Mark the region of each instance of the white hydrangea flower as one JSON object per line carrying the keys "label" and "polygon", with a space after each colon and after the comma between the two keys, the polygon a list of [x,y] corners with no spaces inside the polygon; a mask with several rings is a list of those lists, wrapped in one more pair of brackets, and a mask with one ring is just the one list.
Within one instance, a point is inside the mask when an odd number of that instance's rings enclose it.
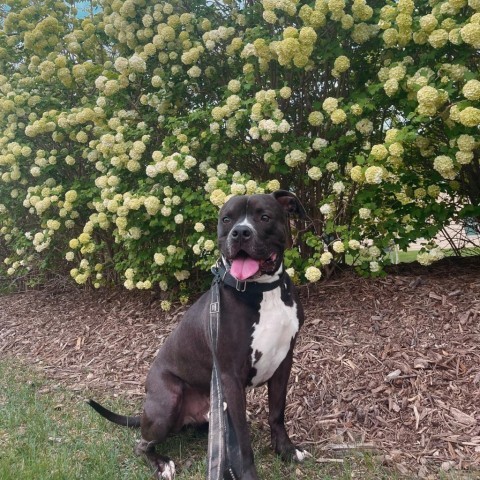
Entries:
{"label": "white hydrangea flower", "polygon": [[373,145],[371,149],[370,154],[376,160],[380,160],[378,161],[385,159],[388,155],[388,149],[382,144],[375,144],[377,145]]}
{"label": "white hydrangea flower", "polygon": [[187,169],[193,168],[197,164],[197,160],[192,156],[187,154],[184,160],[184,167]]}
{"label": "white hydrangea flower", "polygon": [[174,272],[174,275],[177,280],[178,281],[180,282],[186,280],[190,277],[190,272],[186,270],[180,270],[182,271],[178,271]]}
{"label": "white hydrangea flower", "polygon": [[322,265],[328,265],[332,262],[333,258],[333,256],[331,252],[326,251],[322,253],[320,257],[320,261]]}
{"label": "white hydrangea flower", "polygon": [[322,173],[319,167],[314,166],[309,169],[307,173],[309,177],[313,180],[318,180],[322,177]]}
{"label": "white hydrangea flower", "polygon": [[373,124],[369,119],[363,118],[365,119],[362,119],[356,123],[355,128],[363,135],[369,135],[373,130]]}
{"label": "white hydrangea flower", "polygon": [[[162,300],[160,303],[160,308],[163,309],[161,310],[166,312],[170,311],[172,305],[170,301],[166,300]],[[164,290],[168,289],[167,288],[166,285]],[[162,284],[162,282],[159,283]]]}
{"label": "white hydrangea flower", "polygon": [[315,282],[321,279],[321,272],[317,267],[313,266],[309,266],[305,271],[305,278],[310,282]]}
{"label": "white hydrangea flower", "polygon": [[313,126],[318,126],[322,124],[324,120],[324,116],[321,112],[317,111],[313,111],[309,114],[308,119],[308,123]]}
{"label": "white hydrangea flower", "polygon": [[338,182],[334,182],[334,183],[332,186],[332,190],[338,195],[342,193],[345,190],[345,186],[343,182],[339,181]]}
{"label": "white hydrangea flower", "polygon": [[317,151],[328,146],[328,141],[322,138],[317,138],[313,141],[312,148]]}
{"label": "white hydrangea flower", "polygon": [[285,120],[281,120],[277,127],[277,131],[280,133],[287,133],[289,132],[291,127],[289,123]]}
{"label": "white hydrangea flower", "polygon": [[166,258],[164,254],[158,252],[154,254],[154,263],[160,266],[164,265]]}
{"label": "white hydrangea flower", "polygon": [[225,203],[226,199],[226,195],[222,190],[218,189],[215,190],[211,192],[210,199],[211,203],[218,207],[220,207]]}
{"label": "white hydrangea flower", "polygon": [[260,136],[260,132],[258,127],[254,126],[249,129],[249,134],[253,140],[258,139]]}
{"label": "white hydrangea flower", "polygon": [[214,250],[215,246],[215,242],[212,240],[209,239],[205,241],[203,247],[205,251],[209,252]]}
{"label": "white hydrangea flower", "polygon": [[289,99],[292,93],[292,89],[286,85],[279,90],[280,97],[284,99]]}
{"label": "white hydrangea flower", "polygon": [[337,125],[342,123],[346,121],[347,117],[346,113],[343,109],[337,108],[331,113],[330,118],[333,124]]}
{"label": "white hydrangea flower", "polygon": [[334,113],[332,112],[338,108],[338,101],[337,99],[332,97],[327,97],[324,101],[322,105],[322,108],[329,114]]}
{"label": "white hydrangea flower", "polygon": [[189,177],[186,171],[182,169],[178,169],[180,170],[175,171],[173,175],[174,179],[178,182],[180,183],[185,181],[188,180]]}
{"label": "white hydrangea flower", "polygon": [[474,153],[470,151],[457,151],[455,155],[456,160],[459,164],[464,165],[471,163],[474,157]]}
{"label": "white hydrangea flower", "polygon": [[257,190],[258,186],[256,181],[252,180],[248,180],[245,185],[247,194],[251,194],[258,193]]}
{"label": "white hydrangea flower", "polygon": [[192,78],[199,78],[202,73],[202,72],[201,68],[195,65],[194,64],[187,72],[187,74]]}
{"label": "white hydrangea flower", "polygon": [[331,216],[333,212],[333,208],[330,204],[326,203],[328,204],[323,204],[320,208],[320,212],[327,218],[331,218]]}
{"label": "white hydrangea flower", "polygon": [[371,214],[371,210],[367,208],[360,208],[359,211],[359,217],[362,219],[366,219],[370,218]]}
{"label": "white hydrangea flower", "polygon": [[474,150],[476,143],[475,139],[472,135],[463,134],[458,137],[457,141],[457,145],[460,151],[470,152]]}
{"label": "white hydrangea flower", "polygon": [[348,245],[351,250],[359,250],[360,248],[360,243],[358,240],[352,239],[350,241],[349,239]]}
{"label": "white hydrangea flower", "polygon": [[167,206],[163,206],[160,211],[161,215],[167,217],[171,215],[171,208]]}
{"label": "white hydrangea flower", "polygon": [[378,272],[380,269],[380,267],[377,261],[371,261],[369,264],[370,271],[373,272]]}
{"label": "white hydrangea flower", "polygon": [[475,79],[470,79],[472,80],[467,81],[463,87],[462,90],[463,95],[469,100],[475,101],[480,100],[480,81]]}
{"label": "white hydrangea flower", "polygon": [[135,72],[142,73],[146,71],[146,64],[145,60],[135,53],[128,61],[128,65],[133,72]]}
{"label": "white hydrangea flower", "polygon": [[240,91],[241,85],[240,81],[233,79],[235,80],[230,80],[227,87],[229,91],[230,91],[233,93],[237,93]]}
{"label": "white hydrangea flower", "polygon": [[349,58],[343,55],[342,55],[338,57],[337,57],[334,62],[334,68],[337,72],[342,73],[346,71],[350,68],[350,62]]}
{"label": "white hydrangea flower", "polygon": [[231,187],[230,188],[231,194],[236,195],[241,195],[245,194],[246,190],[246,189],[245,185],[238,183],[232,183]]}
{"label": "white hydrangea flower", "polygon": [[336,162],[328,162],[325,167],[327,171],[332,172],[338,170],[338,163]]}
{"label": "white hydrangea flower", "polygon": [[449,156],[445,155],[438,155],[434,160],[433,165],[434,169],[438,171],[440,174],[446,178],[450,175],[448,174],[453,171],[454,165],[453,161]]}
{"label": "white hydrangea flower", "polygon": [[269,181],[266,187],[267,190],[272,192],[280,189],[281,187],[280,183],[278,180],[274,179],[274,180]]}
{"label": "white hydrangea flower", "polygon": [[366,169],[365,174],[365,179],[367,183],[374,184],[378,184],[382,182],[383,176],[383,171],[381,167],[373,166],[371,166]]}
{"label": "white hydrangea flower", "polygon": [[271,145],[271,149],[276,153],[280,151],[282,147],[280,142],[273,142]]}
{"label": "white hydrangea flower", "polygon": [[345,247],[342,241],[336,240],[338,241],[333,242],[332,247],[333,250],[337,253],[342,253],[345,251]]}
{"label": "white hydrangea flower", "polygon": [[303,152],[297,149],[295,149],[288,153],[285,158],[285,162],[288,166],[293,167],[305,162],[307,157],[306,153]]}

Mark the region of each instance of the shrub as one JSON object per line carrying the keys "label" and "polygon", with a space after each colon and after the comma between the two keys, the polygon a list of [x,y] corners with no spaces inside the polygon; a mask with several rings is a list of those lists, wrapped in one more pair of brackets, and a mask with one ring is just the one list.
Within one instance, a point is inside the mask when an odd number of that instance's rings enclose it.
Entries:
{"label": "shrub", "polygon": [[335,0],[300,1],[296,0],[166,2],[104,0],[100,11],[82,20],[68,4],[58,1],[35,2],[8,0],[0,34],[0,250],[8,275],[17,276],[32,268],[42,271],[70,261],[72,275],[79,284],[90,282],[96,287],[119,280],[128,288],[183,289],[216,259],[215,220],[218,209],[231,195],[270,192],[280,187],[293,190],[307,207],[309,225],[297,224],[297,246],[287,254],[286,264],[298,279],[319,279],[318,269],[352,254],[363,271],[377,276],[389,259],[385,252],[394,245],[403,249],[418,237],[429,241],[422,258],[439,258],[431,238],[454,217],[479,216],[480,186],[478,127],[480,123],[480,83],[478,77],[478,50],[480,46],[480,2],[476,0],[372,2]]}

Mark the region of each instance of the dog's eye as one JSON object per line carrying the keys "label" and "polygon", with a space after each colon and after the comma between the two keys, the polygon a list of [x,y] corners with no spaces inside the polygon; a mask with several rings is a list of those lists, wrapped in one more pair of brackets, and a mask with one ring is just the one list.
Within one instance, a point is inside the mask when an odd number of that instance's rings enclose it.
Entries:
{"label": "dog's eye", "polygon": [[222,222],[225,223],[230,223],[231,221],[230,217],[226,216],[222,218]]}
{"label": "dog's eye", "polygon": [[265,214],[261,216],[261,220],[264,222],[269,222],[270,218],[268,215]]}

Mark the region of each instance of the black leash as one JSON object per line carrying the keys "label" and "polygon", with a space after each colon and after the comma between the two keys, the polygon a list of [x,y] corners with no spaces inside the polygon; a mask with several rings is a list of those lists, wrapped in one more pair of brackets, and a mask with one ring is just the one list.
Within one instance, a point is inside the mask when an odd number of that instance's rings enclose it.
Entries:
{"label": "black leash", "polygon": [[228,272],[223,263],[219,261],[212,269],[213,277],[211,289],[209,332],[213,362],[210,393],[210,407],[207,467],[207,480],[237,480],[241,478],[243,471],[241,454],[236,434],[229,415],[228,408],[224,409],[224,396],[217,356],[216,355],[219,329],[220,325],[220,283],[235,289],[241,293],[261,293],[273,290],[283,284],[286,289],[287,275],[284,271],[277,280],[270,283],[251,282],[239,281]]}
{"label": "black leash", "polygon": [[207,480],[236,480],[241,477],[242,465],[238,442],[235,433],[228,411],[224,406],[224,395],[216,353],[220,320],[220,297],[219,286],[222,281],[222,276],[217,266],[211,269],[214,276],[211,288],[210,318],[209,329],[213,362],[210,393],[210,406],[207,469]]}

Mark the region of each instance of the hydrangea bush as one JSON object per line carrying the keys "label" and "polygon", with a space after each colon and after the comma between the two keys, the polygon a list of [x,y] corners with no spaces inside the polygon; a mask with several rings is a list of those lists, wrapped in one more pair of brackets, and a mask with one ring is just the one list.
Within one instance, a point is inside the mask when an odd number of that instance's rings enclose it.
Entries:
{"label": "hydrangea bush", "polygon": [[324,270],[351,255],[362,271],[376,276],[389,261],[388,251],[394,246],[404,249],[418,237],[428,242],[418,260],[427,264],[442,256],[431,240],[453,217],[479,217],[480,189],[479,148],[480,105],[479,52],[480,44],[480,0],[381,1],[345,0],[182,1],[104,0],[84,19],[79,19],[74,7],[61,1],[8,0],[0,16],[0,254],[4,273],[14,278],[33,271],[68,268],[76,283],[100,286],[120,281],[129,289],[159,289],[179,292],[183,300],[190,287],[216,258],[215,225],[218,209],[230,196],[290,189],[300,197],[308,214],[308,221],[295,224],[296,245],[286,256],[287,268],[296,281],[317,281]]}

